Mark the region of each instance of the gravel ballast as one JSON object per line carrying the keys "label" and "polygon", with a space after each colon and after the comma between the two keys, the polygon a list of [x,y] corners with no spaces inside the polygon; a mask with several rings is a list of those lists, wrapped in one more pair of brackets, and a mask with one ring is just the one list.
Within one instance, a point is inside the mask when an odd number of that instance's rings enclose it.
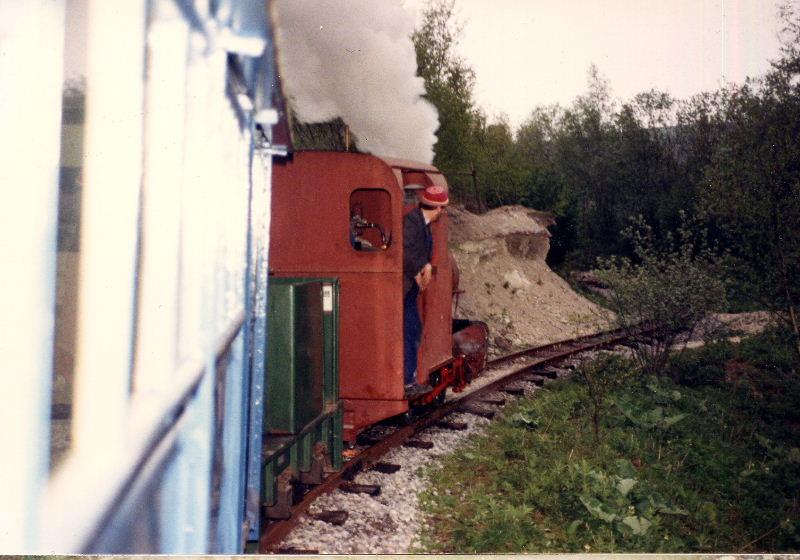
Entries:
{"label": "gravel ballast", "polygon": [[402,465],[401,469],[394,474],[383,474],[376,471],[360,472],[353,481],[360,484],[379,484],[382,492],[376,497],[359,494],[349,494],[338,490],[317,499],[308,512],[313,513],[329,510],[346,510],[350,515],[342,527],[315,520],[306,514],[281,544],[280,549],[315,550],[322,554],[399,554],[413,552],[418,545],[422,514],[416,496],[428,486],[422,472],[437,462],[440,457],[451,453],[472,435],[482,432],[490,421],[472,414],[455,413],[447,417],[448,421],[467,423],[467,429],[455,431],[431,427],[418,434],[418,439],[433,442],[434,448],[427,450],[402,447],[391,450],[381,461]]}

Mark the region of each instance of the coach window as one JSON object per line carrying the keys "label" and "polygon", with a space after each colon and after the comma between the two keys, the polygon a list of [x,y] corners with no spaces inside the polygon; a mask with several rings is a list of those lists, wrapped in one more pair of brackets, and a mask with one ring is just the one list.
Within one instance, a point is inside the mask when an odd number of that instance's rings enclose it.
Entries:
{"label": "coach window", "polygon": [[391,216],[391,198],[389,192],[383,189],[371,188],[362,188],[352,191],[350,198],[349,234],[352,247],[357,251],[372,252],[386,251],[390,246],[392,229]]}

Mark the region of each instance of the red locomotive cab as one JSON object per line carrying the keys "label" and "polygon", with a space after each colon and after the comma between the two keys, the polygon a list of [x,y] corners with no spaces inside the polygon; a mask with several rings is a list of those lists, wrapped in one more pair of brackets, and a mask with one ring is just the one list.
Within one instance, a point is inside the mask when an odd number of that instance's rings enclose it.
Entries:
{"label": "red locomotive cab", "polygon": [[[355,153],[298,151],[287,161],[276,163],[273,174],[269,267],[275,277],[339,278],[339,374],[340,396],[344,402],[344,438],[352,442],[360,431],[381,420],[408,411],[408,402],[404,399],[403,378],[402,269],[404,197],[403,186],[410,183],[447,185],[444,178],[434,166]],[[420,299],[423,334],[419,357],[419,383],[428,382],[431,372],[438,372],[452,362],[451,315],[452,272],[447,251],[447,221],[445,216],[434,224],[433,280]]]}

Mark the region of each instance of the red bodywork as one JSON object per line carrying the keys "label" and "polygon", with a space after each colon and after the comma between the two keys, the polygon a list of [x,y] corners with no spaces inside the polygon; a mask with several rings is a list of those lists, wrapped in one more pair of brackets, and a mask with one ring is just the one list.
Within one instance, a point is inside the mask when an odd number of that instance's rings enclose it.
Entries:
{"label": "red bodywork", "polygon": [[[274,164],[272,191],[272,215],[269,263],[271,274],[278,276],[317,277],[338,277],[340,282],[340,395],[344,402],[344,437],[351,442],[359,432],[378,421],[408,411],[408,403],[403,396],[402,275],[403,222],[403,184],[447,185],[438,169],[430,165],[353,153],[297,151],[291,160]],[[431,374],[440,379],[437,389],[444,390],[446,379],[455,380],[461,377],[461,359],[453,361],[451,309],[453,274],[447,252],[448,218],[444,215],[431,227],[434,240],[433,281],[419,299],[424,328],[419,357],[419,383],[428,382]],[[350,220],[355,212],[363,223],[381,224],[384,240],[377,228],[357,228],[358,236],[371,249],[356,250]]]}

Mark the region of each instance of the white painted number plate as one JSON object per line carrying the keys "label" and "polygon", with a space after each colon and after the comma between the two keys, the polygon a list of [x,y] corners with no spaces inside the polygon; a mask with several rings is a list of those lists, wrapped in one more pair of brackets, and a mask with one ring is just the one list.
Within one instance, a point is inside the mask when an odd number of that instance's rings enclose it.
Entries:
{"label": "white painted number plate", "polygon": [[323,285],[323,312],[333,312],[333,287],[330,285]]}

